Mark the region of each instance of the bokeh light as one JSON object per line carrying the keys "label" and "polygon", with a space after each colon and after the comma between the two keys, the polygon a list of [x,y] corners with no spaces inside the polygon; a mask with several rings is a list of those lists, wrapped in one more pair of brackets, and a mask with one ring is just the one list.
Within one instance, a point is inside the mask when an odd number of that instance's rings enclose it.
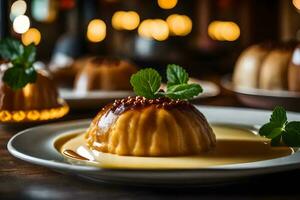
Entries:
{"label": "bokeh light", "polygon": [[24,15],[27,9],[27,5],[25,1],[23,0],[18,0],[14,2],[11,7],[10,15],[10,19],[13,21],[16,17],[20,15]]}
{"label": "bokeh light", "polygon": [[192,21],[188,16],[184,15],[173,14],[169,16],[166,21],[167,21],[170,31],[170,32],[172,35],[181,36],[185,36],[189,34],[191,32],[192,28]]}
{"label": "bokeh light", "polygon": [[178,1],[176,0],[157,0],[157,2],[160,8],[165,9],[170,9],[174,8],[177,4]]}
{"label": "bokeh light", "polygon": [[116,12],[115,12],[112,18],[112,25],[115,29],[120,30],[133,30],[137,28],[140,22],[140,18],[137,12],[133,11],[127,11],[129,12],[123,11],[118,11]]}
{"label": "bokeh light", "polygon": [[14,19],[13,24],[13,30],[17,33],[21,34],[26,32],[26,30],[27,32],[30,26],[30,22],[29,18],[25,15],[20,15]]}
{"label": "bokeh light", "polygon": [[31,2],[31,13],[33,18],[37,21],[44,22],[48,22],[48,23],[52,22],[57,18],[59,9],[58,6],[59,6],[61,2],[60,1],[48,0],[36,0]]}
{"label": "bokeh light", "polygon": [[22,43],[25,45],[30,45],[28,44],[35,43],[33,44],[38,45],[40,43],[41,39],[41,34],[39,30],[35,28],[30,28],[27,32],[23,33],[21,39],[22,39]]}
{"label": "bokeh light", "polygon": [[168,25],[164,20],[160,19],[145,19],[140,25],[138,31],[138,33],[141,37],[154,39],[158,41],[163,41],[167,39],[169,35],[169,29]]}
{"label": "bokeh light", "polygon": [[143,21],[142,21],[138,29],[138,33],[141,37],[148,38],[152,38],[151,31],[151,25],[152,21],[151,19],[147,19]]}
{"label": "bokeh light", "polygon": [[89,41],[94,42],[99,42],[105,39],[106,35],[106,25],[104,21],[99,19],[94,19],[90,21],[87,28],[87,37]]}
{"label": "bokeh light", "polygon": [[224,41],[233,41],[237,40],[240,36],[240,29],[238,25],[236,23],[228,21],[214,21],[210,23],[208,27],[208,34],[213,40]]}

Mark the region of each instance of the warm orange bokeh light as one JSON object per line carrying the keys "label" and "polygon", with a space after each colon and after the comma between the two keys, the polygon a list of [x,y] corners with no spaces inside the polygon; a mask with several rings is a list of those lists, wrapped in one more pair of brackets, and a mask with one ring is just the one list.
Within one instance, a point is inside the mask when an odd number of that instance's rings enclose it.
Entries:
{"label": "warm orange bokeh light", "polygon": [[237,40],[240,36],[240,29],[238,25],[236,23],[228,21],[214,21],[210,23],[208,27],[208,34],[213,40],[224,41],[233,41]]}
{"label": "warm orange bokeh light", "polygon": [[191,32],[192,28],[192,21],[188,16],[184,15],[173,14],[169,16],[166,21],[167,21],[170,31],[172,35],[181,36],[185,36],[189,34]]}
{"label": "warm orange bokeh light", "polygon": [[35,43],[33,44],[38,45],[40,43],[41,39],[41,34],[39,30],[35,28],[30,28],[28,31],[23,34],[22,35],[21,39],[23,44],[26,45],[30,45],[28,44]]}
{"label": "warm orange bokeh light", "polygon": [[127,11],[129,12],[122,11],[118,11],[116,12],[115,12],[112,18],[112,25],[115,29],[120,30],[133,30],[137,28],[140,22],[140,18],[137,12],[133,11]]}
{"label": "warm orange bokeh light", "polygon": [[139,27],[138,32],[141,37],[149,38],[154,39],[158,41],[162,41],[166,40],[169,36],[169,29],[168,25],[164,20],[160,19],[147,19],[142,22]]}
{"label": "warm orange bokeh light", "polygon": [[90,21],[87,28],[87,37],[89,41],[94,42],[99,42],[105,39],[106,35],[106,26],[105,22],[99,19],[94,19]]}
{"label": "warm orange bokeh light", "polygon": [[160,8],[165,9],[170,9],[174,8],[177,4],[178,1],[176,0],[157,0],[157,2]]}

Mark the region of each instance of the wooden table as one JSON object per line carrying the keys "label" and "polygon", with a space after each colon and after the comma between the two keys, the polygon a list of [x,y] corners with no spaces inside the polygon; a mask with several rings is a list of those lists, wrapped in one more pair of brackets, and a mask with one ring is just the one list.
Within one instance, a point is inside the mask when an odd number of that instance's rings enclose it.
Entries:
{"label": "wooden table", "polygon": [[[202,188],[161,188],[139,187],[116,185],[105,183],[94,183],[71,176],[58,173],[43,167],[37,166],[24,162],[13,157],[9,154],[6,148],[6,144],[11,136],[20,130],[17,128],[11,130],[0,126],[0,199],[73,199],[146,199],[174,199],[178,198],[187,199],[214,199],[218,198],[235,199],[300,199],[300,188],[299,184],[300,176],[300,169],[293,171],[251,178],[242,182],[226,185]],[[222,90],[222,94],[218,97],[205,100],[197,103],[206,105],[227,106],[241,106],[232,95]],[[92,118],[96,112],[71,112],[64,120],[84,118]]]}

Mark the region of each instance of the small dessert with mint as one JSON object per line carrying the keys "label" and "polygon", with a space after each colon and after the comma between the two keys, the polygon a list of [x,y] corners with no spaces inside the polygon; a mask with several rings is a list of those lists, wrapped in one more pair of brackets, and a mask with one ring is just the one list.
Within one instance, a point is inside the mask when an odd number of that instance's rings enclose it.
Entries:
{"label": "small dessert with mint", "polygon": [[161,81],[161,77],[158,72],[150,68],[141,70],[132,76],[130,82],[138,96],[134,97],[128,97],[124,99],[118,100],[102,109],[92,122],[85,136],[88,145],[92,150],[119,155],[138,156],[170,156],[193,155],[212,150],[216,144],[216,138],[212,129],[203,114],[199,111],[191,104],[187,100],[199,94],[202,90],[201,86],[197,84],[188,84],[188,75],[184,69],[176,65],[169,65],[167,69],[167,77],[168,81],[166,91],[160,90]]}
{"label": "small dessert with mint", "polygon": [[52,79],[46,71],[40,70],[36,71],[33,65],[35,61],[36,53],[36,49],[34,45],[23,46],[19,41],[12,39],[5,39],[0,42],[0,55],[6,62],[1,65],[1,71],[0,75],[1,79],[0,84],[0,122],[20,122],[41,121],[59,118],[67,114],[69,109],[66,103],[59,96]]}

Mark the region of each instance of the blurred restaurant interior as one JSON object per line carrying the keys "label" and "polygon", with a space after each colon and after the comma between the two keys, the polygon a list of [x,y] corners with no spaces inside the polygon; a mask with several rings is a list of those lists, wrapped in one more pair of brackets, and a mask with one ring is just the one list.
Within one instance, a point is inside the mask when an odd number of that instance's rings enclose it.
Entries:
{"label": "blurred restaurant interior", "polygon": [[1,37],[11,35],[22,40],[23,44],[36,43],[38,50],[38,59],[48,64],[70,62],[71,59],[86,55],[107,55],[131,59],[139,66],[150,66],[156,68],[161,68],[167,63],[177,63],[187,67],[196,75],[203,73],[223,73],[232,71],[236,60],[241,51],[250,45],[256,43],[270,41],[286,41],[300,39],[300,22],[299,18],[300,0],[268,0],[264,1],[254,0],[162,0],[128,0],[124,1],[118,0],[47,0],[17,1],[10,0],[1,2]]}
{"label": "blurred restaurant interior", "polygon": [[[94,56],[129,61],[137,66],[120,74],[128,83],[130,76],[137,69],[151,67],[164,74],[166,70],[166,65],[172,63],[180,65],[187,69],[191,76],[199,79],[212,81],[223,86],[228,89],[223,83],[227,75],[232,74],[232,79],[227,77],[227,83],[232,84],[229,89],[238,94],[242,89],[248,88],[256,90],[244,92],[248,95],[255,95],[254,99],[245,99],[241,96],[241,101],[248,106],[272,109],[276,104],[285,105],[290,110],[299,110],[299,103],[293,92],[300,92],[299,68],[297,44],[300,39],[300,0],[190,0],[85,0],[34,0],[30,1],[18,0],[1,0],[1,32],[0,39],[10,36],[20,41],[26,46],[32,43],[37,47],[37,61],[34,67],[46,69],[51,72],[57,85],[62,88],[77,89],[88,87],[90,91],[94,89],[107,90],[129,90],[124,86],[102,86],[93,88],[93,83],[87,83],[86,78],[77,78],[84,72],[93,74],[95,72],[87,67],[88,59]],[[286,99],[281,99],[270,104],[264,102],[265,97],[282,97],[282,95],[291,100],[287,104]],[[111,80],[103,84],[111,85],[119,79]],[[108,74],[101,78],[104,82],[112,75]],[[89,81],[96,81],[96,76]],[[296,57],[291,60],[293,52]],[[117,72],[111,72],[117,77]],[[259,101],[259,95],[264,96]]]}

